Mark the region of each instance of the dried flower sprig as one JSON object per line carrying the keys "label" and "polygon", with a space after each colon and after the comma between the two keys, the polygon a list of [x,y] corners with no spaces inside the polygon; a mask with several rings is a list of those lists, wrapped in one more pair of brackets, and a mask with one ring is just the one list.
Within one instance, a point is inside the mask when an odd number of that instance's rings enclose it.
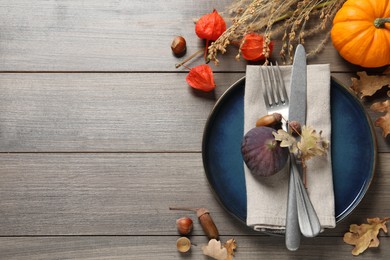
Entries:
{"label": "dried flower sprig", "polygon": [[[271,40],[280,38],[282,45],[280,52],[282,59],[287,63],[291,63],[296,44],[303,42],[312,35],[321,34],[323,38],[314,49],[309,51],[308,55],[311,56],[320,52],[329,38],[331,26],[331,22],[334,16],[346,0],[236,0],[227,10],[232,19],[232,24],[218,39],[209,46],[208,59],[214,61],[217,65],[219,61],[217,57],[219,51],[222,54],[226,52],[227,46],[233,42],[239,41],[242,37],[248,33],[255,32],[264,34],[265,38],[264,45],[264,56],[268,59],[271,53],[268,47]],[[313,19],[317,17],[318,21]]]}

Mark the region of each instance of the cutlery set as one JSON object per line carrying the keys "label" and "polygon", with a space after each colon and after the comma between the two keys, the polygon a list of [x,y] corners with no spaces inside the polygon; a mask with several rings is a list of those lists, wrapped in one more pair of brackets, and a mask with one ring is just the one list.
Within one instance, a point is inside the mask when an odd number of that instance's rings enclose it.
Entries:
{"label": "cutlery set", "polygon": [[[276,112],[280,113],[285,118],[290,121],[296,121],[304,125],[306,122],[306,106],[307,102],[306,97],[307,75],[306,54],[303,46],[298,44],[295,54],[292,69],[290,94],[290,98],[288,98],[281,73],[280,68],[271,64],[263,74],[263,80],[265,85],[263,95],[268,115]],[[293,153],[290,153],[290,175],[288,191],[288,198],[286,218],[286,225],[285,240],[286,246],[289,250],[294,251],[298,249],[300,245],[301,234],[307,237],[314,237],[318,235],[321,229],[320,223],[301,178],[302,166]],[[283,125],[283,129],[287,130],[288,126]]]}

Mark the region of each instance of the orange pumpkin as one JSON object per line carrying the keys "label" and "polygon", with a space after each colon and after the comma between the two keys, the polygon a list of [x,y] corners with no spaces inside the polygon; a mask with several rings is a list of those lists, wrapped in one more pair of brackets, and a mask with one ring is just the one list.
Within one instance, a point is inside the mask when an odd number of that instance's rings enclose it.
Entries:
{"label": "orange pumpkin", "polygon": [[333,26],[331,32],[331,36],[333,44],[342,57],[351,63],[369,68],[379,67],[390,64],[390,0],[347,0],[337,13],[333,21]]}

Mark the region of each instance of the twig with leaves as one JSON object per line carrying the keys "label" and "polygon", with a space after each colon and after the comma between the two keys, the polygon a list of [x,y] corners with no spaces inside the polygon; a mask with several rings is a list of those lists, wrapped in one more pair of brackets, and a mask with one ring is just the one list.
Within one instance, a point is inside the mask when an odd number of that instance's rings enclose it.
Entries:
{"label": "twig with leaves", "polygon": [[322,132],[317,132],[313,127],[304,125],[300,131],[297,130],[295,126],[288,122],[290,129],[293,129],[294,133],[298,134],[300,138],[298,141],[292,134],[280,129],[276,132],[273,133],[275,140],[280,141],[280,147],[287,147],[291,153],[295,154],[302,164],[303,174],[303,182],[305,186],[307,185],[306,170],[306,161],[316,156],[322,156],[328,153],[329,145],[329,141],[322,136]]}

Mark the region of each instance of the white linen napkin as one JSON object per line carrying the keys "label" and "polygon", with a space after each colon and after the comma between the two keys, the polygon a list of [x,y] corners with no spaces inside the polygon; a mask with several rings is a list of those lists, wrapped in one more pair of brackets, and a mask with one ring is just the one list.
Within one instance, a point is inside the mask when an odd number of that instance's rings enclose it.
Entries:
{"label": "white linen napkin", "polygon": [[[287,167],[274,175],[269,177],[264,177],[259,180],[254,178],[244,163],[246,187],[247,193],[247,225],[257,230],[268,230],[281,231],[285,229],[287,203],[289,175]],[[319,218],[322,228],[331,228],[335,227],[335,221],[334,196],[331,163],[330,148],[327,156],[315,157],[307,161],[307,190],[310,198]],[[318,131],[322,130],[322,136],[330,141],[331,133],[330,104],[330,69],[328,64],[323,64],[319,65],[307,65],[307,118],[306,125],[314,127]],[[246,133],[255,126],[256,120],[262,116],[267,114],[262,95],[262,83],[261,70],[265,68],[261,66],[247,65],[246,76],[244,104],[244,133]],[[288,95],[290,93],[291,71],[291,66],[280,66],[285,85],[287,89]]]}

